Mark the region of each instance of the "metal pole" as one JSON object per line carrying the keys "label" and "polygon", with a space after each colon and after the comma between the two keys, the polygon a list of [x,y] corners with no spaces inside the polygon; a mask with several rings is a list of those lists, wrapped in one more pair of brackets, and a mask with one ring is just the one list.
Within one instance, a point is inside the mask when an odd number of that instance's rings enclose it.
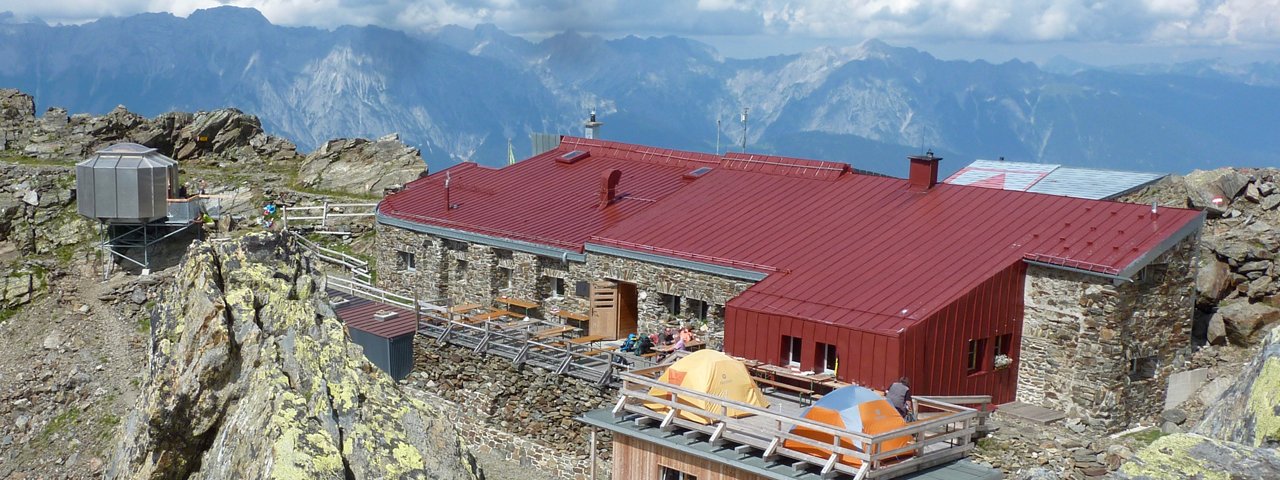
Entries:
{"label": "metal pole", "polygon": [[591,428],[590,435],[590,454],[589,452],[590,469],[589,480],[596,480],[596,474],[596,428]]}

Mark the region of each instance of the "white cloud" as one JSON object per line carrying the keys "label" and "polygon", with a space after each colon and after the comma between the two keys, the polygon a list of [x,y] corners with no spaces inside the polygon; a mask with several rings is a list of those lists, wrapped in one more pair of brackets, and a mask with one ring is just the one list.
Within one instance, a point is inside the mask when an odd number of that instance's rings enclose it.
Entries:
{"label": "white cloud", "polygon": [[20,18],[37,16],[52,22],[80,22],[103,16],[118,16],[147,11],[168,11],[181,16],[196,10],[226,3],[256,8],[275,24],[333,27],[343,24],[372,24],[401,29],[424,29],[451,23],[469,27],[479,23],[494,23],[513,33],[540,34],[569,29],[591,33],[616,34],[635,32],[649,34],[774,35],[858,40],[873,37],[904,41],[916,39],[990,41],[1006,43],[1033,43],[1051,41],[1175,45],[1266,45],[1280,43],[1280,0],[757,0],[686,0],[674,1],[593,0],[53,0],[0,0],[0,10],[13,10]]}

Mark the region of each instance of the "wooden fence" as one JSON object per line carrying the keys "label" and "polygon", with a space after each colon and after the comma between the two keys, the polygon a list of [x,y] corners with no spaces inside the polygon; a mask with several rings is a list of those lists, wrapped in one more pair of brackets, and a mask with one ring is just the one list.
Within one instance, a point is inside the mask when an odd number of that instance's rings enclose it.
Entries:
{"label": "wooden fence", "polygon": [[314,227],[318,233],[335,233],[344,234],[349,232],[327,230],[336,219],[351,217],[372,217],[376,215],[377,203],[333,203],[325,202],[321,205],[315,206],[295,206],[282,208],[282,218],[283,224],[286,229],[292,224],[296,227]]}

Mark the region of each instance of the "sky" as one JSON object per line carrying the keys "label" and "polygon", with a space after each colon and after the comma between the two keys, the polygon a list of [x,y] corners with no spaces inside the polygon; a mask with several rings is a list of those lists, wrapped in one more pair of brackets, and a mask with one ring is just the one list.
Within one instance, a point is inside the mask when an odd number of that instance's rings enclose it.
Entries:
{"label": "sky", "polygon": [[726,57],[745,58],[804,51],[823,46],[846,46],[874,37],[895,45],[916,47],[940,57],[998,62],[1014,58],[1041,63],[1058,54],[1093,65],[1182,61],[1204,58],[1221,58],[1231,62],[1280,61],[1280,0],[714,0],[0,0],[0,11],[10,11],[20,20],[38,18],[50,23],[83,23],[105,16],[122,16],[145,12],[169,12],[182,17],[197,9],[226,4],[257,8],[273,23],[294,26],[376,25],[405,31],[427,31],[450,24],[467,27],[490,22],[511,33],[535,40],[567,30],[613,38],[628,35],[679,35],[711,43]]}

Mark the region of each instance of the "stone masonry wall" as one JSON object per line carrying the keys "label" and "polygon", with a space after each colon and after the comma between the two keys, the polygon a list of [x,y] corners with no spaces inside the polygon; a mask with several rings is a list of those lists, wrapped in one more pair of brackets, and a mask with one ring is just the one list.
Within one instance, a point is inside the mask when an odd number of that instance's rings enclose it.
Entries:
{"label": "stone masonry wall", "polygon": [[[636,284],[638,297],[638,327],[641,332],[652,332],[664,326],[690,325],[700,329],[710,348],[721,348],[723,340],[724,303],[751,286],[751,282],[605,255],[588,254],[586,262],[574,262],[446,239],[431,235],[379,224],[375,250],[378,286],[398,292],[416,292],[425,300],[450,299],[456,303],[473,302],[489,305],[495,297],[503,295],[539,301],[545,310],[554,309],[589,315],[589,298],[577,295],[576,283],[610,279]],[[681,315],[670,316],[662,300],[663,294],[681,296]],[[694,305],[699,301],[709,304],[706,320],[695,319]],[[412,253],[415,258],[415,270],[408,271],[398,252]],[[555,295],[553,279],[563,280],[564,295]]]}
{"label": "stone masonry wall", "polygon": [[1017,400],[1056,409],[1082,422],[1092,432],[1114,432],[1159,416],[1176,352],[1190,345],[1190,328],[1195,295],[1193,282],[1198,235],[1192,235],[1153,261],[1140,278],[1117,285],[1107,278],[1032,265],[1027,269]]}
{"label": "stone masonry wall", "polygon": [[[443,406],[454,420],[469,449],[478,453],[498,457],[556,478],[588,480],[590,469],[589,437],[591,427],[573,419],[587,411],[612,406],[618,392],[611,388],[602,389],[590,383],[531,366],[518,368],[506,359],[475,353],[468,349],[448,345],[440,346],[420,338],[415,347],[415,371],[407,380],[412,391],[433,404]],[[599,431],[596,438],[597,478],[608,478],[612,443],[609,432]],[[496,472],[487,478],[505,478]]]}

